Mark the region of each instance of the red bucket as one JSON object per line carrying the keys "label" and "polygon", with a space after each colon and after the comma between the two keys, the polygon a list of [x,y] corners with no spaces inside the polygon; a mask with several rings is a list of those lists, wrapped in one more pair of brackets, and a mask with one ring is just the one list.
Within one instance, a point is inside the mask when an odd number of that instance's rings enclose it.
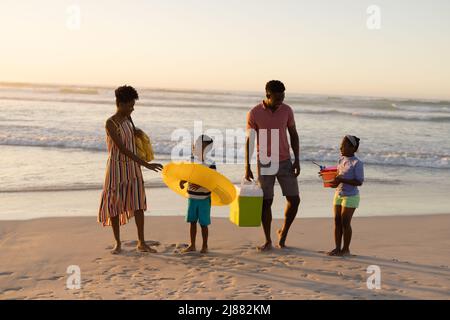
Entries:
{"label": "red bucket", "polygon": [[332,167],[327,167],[320,171],[323,181],[323,186],[327,188],[332,187],[331,183],[336,177],[338,175],[337,168],[336,166]]}

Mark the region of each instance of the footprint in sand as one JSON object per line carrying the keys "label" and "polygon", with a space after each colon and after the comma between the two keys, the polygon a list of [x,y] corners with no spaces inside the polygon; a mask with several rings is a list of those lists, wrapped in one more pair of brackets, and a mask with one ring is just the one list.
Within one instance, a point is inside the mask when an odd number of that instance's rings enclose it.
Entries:
{"label": "footprint in sand", "polygon": [[235,279],[232,277],[233,276],[220,274],[216,276],[218,279],[216,281],[222,291],[223,290],[232,289],[232,285],[234,288]]}
{"label": "footprint in sand", "polygon": [[276,259],[275,262],[280,265],[285,266],[292,267],[304,265],[305,263],[304,259],[301,258],[296,256],[288,255],[286,256],[282,256]]}
{"label": "footprint in sand", "polygon": [[299,275],[302,276],[300,277],[307,278],[309,280],[315,281],[319,281],[320,279],[317,277],[311,274],[305,273],[303,273]]}
{"label": "footprint in sand", "polygon": [[252,284],[247,287],[250,291],[250,293],[259,296],[264,296],[265,299],[269,299],[267,298],[272,295],[270,291],[271,291],[271,287],[269,285],[261,284]]}
{"label": "footprint in sand", "polygon": [[21,287],[10,287],[12,288],[7,288],[2,291],[0,291],[0,294],[6,294],[14,292],[22,291],[24,289]]}
{"label": "footprint in sand", "polygon": [[15,273],[8,271],[5,272],[0,272],[0,276],[9,276]]}
{"label": "footprint in sand", "polygon": [[[124,241],[122,242],[123,246],[128,247],[136,247],[138,242],[135,240],[132,240],[128,241]],[[149,246],[159,246],[162,244],[158,241],[152,240],[148,240],[144,242]]]}
{"label": "footprint in sand", "polygon": [[205,289],[206,287],[206,285],[204,281],[196,280],[194,281],[192,281],[191,284],[197,288],[201,289]]}
{"label": "footprint in sand", "polygon": [[115,294],[121,296],[122,296],[127,292],[123,289],[119,289],[115,291]]}
{"label": "footprint in sand", "polygon": [[253,253],[254,251],[255,246],[251,244],[243,244],[237,249],[247,251],[251,250]]}
{"label": "footprint in sand", "polygon": [[170,297],[171,297],[177,294],[177,291],[170,291],[166,293],[168,294],[167,295]]}
{"label": "footprint in sand", "polygon": [[186,248],[189,247],[189,244],[185,243],[178,243],[176,244],[172,244],[167,247],[169,250],[172,249],[174,254],[184,254],[189,255],[197,253],[198,252],[191,252],[185,253],[181,252]]}
{"label": "footprint in sand", "polygon": [[271,270],[270,268],[257,266],[255,269],[256,274],[257,273],[261,273],[270,272]]}
{"label": "footprint in sand", "polygon": [[48,291],[44,292],[40,292],[36,294],[36,297],[42,298],[43,296],[50,297],[54,296],[54,292],[52,291]]}
{"label": "footprint in sand", "polygon": [[64,278],[64,276],[52,276],[50,277],[38,279],[38,281],[51,281],[60,280]]}
{"label": "footprint in sand", "polygon": [[214,264],[216,264],[216,262],[218,262],[217,265],[220,265],[223,269],[228,270],[245,265],[244,263],[232,258],[226,258],[222,259],[217,259],[210,261]]}
{"label": "footprint in sand", "polygon": [[362,275],[358,274],[357,273],[354,277],[355,280],[358,281],[362,281],[364,278]]}
{"label": "footprint in sand", "polygon": [[149,280],[154,281],[172,281],[176,279],[173,277],[160,277],[158,278],[152,278]]}
{"label": "footprint in sand", "polygon": [[175,248],[177,249],[181,249],[186,248],[190,245],[186,243],[177,243],[176,245],[175,243]]}
{"label": "footprint in sand", "polygon": [[345,274],[343,272],[339,271],[338,270],[337,275],[340,277],[344,280],[347,281],[355,281],[359,282],[363,280],[363,278],[360,274],[352,275],[354,276]]}
{"label": "footprint in sand", "polygon": [[366,271],[367,270],[362,267],[363,266],[358,265],[356,266],[350,266],[346,268],[349,270],[362,270]]}

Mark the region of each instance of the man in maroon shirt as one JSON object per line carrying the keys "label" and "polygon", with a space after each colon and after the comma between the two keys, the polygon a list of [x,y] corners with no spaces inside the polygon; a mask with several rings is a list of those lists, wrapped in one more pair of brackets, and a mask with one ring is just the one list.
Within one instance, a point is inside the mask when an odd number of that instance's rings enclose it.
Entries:
{"label": "man in maroon shirt", "polygon": [[[254,139],[257,138],[257,161],[258,179],[264,194],[262,213],[262,223],[266,241],[257,249],[264,251],[272,249],[271,230],[272,215],[271,206],[273,201],[275,177],[278,181],[285,197],[286,197],[287,203],[283,228],[277,231],[278,237],[278,247],[284,248],[289,229],[296,216],[300,202],[297,178],[300,173],[299,148],[299,138],[296,128],[292,108],[283,103],[285,96],[285,87],[283,83],[277,80],[271,80],[266,85],[266,98],[259,104],[250,110],[247,115],[247,132],[245,166],[245,178],[249,180],[254,179],[250,164],[250,160],[252,156]],[[291,161],[290,150],[287,135],[289,131],[290,142],[294,155],[294,162]]]}

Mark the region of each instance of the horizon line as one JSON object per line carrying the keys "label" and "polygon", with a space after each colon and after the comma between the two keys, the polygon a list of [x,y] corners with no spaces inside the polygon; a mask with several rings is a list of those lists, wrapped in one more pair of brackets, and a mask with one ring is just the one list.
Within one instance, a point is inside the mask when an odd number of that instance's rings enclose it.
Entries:
{"label": "horizon line", "polygon": [[[374,98],[376,99],[385,98],[396,100],[409,100],[438,103],[439,102],[450,103],[450,98],[430,98],[405,96],[387,95],[350,94],[340,94],[305,92],[289,91],[295,95],[327,97]],[[0,86],[21,87],[60,87],[81,88],[104,89],[113,89],[118,87],[117,85],[101,84],[86,84],[68,83],[60,82],[62,83],[46,82],[26,82],[16,81],[0,80]],[[219,93],[223,94],[240,93],[264,94],[264,90],[259,91],[253,90],[208,89],[189,88],[173,87],[164,87],[133,85],[135,87],[145,90],[176,92],[208,93]],[[131,85],[129,84],[121,84],[124,85]]]}

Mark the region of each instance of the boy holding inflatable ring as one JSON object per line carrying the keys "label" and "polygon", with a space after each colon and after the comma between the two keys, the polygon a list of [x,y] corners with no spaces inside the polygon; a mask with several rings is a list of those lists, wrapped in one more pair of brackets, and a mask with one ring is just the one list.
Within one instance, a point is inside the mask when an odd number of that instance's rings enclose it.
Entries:
{"label": "boy holding inflatable ring", "polygon": [[[211,209],[211,192],[207,189],[193,183],[188,183],[187,189],[188,197],[188,207],[186,216],[186,220],[190,225],[190,245],[182,251],[183,253],[196,251],[196,245],[197,223],[200,223],[203,241],[201,253],[207,253],[208,249],[208,227],[211,223],[210,213]],[[206,158],[205,155],[212,149],[213,141],[208,135],[200,135],[192,149],[192,161],[198,162],[212,169],[216,170],[216,166],[214,162]],[[187,181],[182,180],[179,187],[183,190]]]}

